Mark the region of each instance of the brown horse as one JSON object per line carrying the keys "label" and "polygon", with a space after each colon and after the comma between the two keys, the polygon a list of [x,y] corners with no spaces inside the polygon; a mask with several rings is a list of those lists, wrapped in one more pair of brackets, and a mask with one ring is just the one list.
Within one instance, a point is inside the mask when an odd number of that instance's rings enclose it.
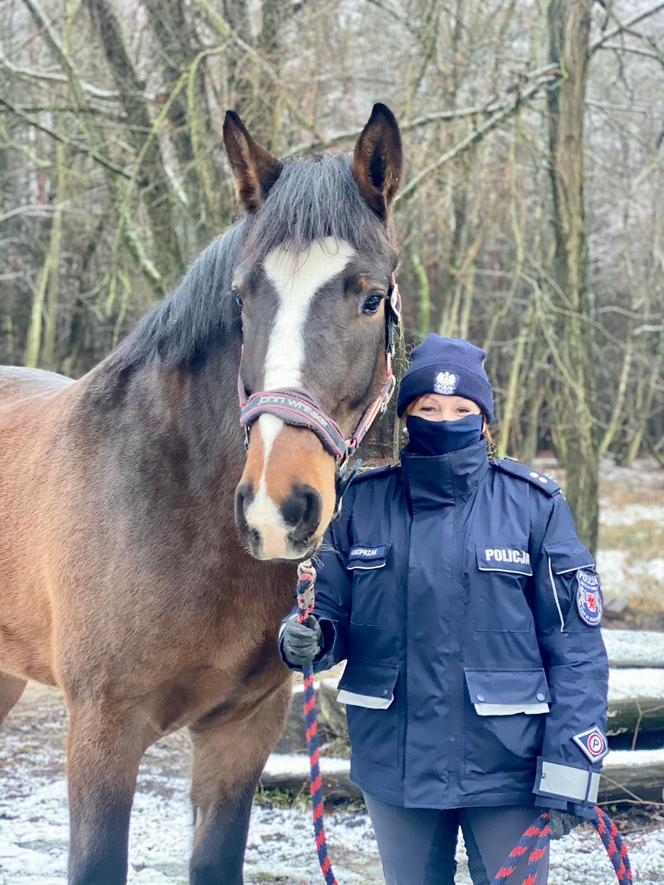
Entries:
{"label": "brown horse", "polygon": [[[254,142],[237,115],[227,113],[223,138],[245,217],[200,255],[183,280],[100,365],[76,382],[47,372],[10,368],[0,370],[0,722],[17,701],[28,679],[61,687],[71,717],[67,751],[71,837],[68,881],[96,885],[126,882],[128,828],[138,766],[145,749],[166,733],[188,725],[193,745],[192,800],[196,816],[191,883],[241,883],[250,808],[258,777],[282,729],[290,697],[290,674],[278,658],[277,625],[292,603],[296,559],[316,550],[335,508],[335,458],[316,424],[330,419],[347,438],[381,389],[386,371],[385,335],[395,255],[389,209],[402,170],[398,125],[388,108],[376,104],[351,157],[325,156],[281,162]],[[246,457],[237,395],[239,370],[241,395],[278,389],[307,389],[297,408],[315,402],[321,413],[302,427],[269,410],[254,416]]]}

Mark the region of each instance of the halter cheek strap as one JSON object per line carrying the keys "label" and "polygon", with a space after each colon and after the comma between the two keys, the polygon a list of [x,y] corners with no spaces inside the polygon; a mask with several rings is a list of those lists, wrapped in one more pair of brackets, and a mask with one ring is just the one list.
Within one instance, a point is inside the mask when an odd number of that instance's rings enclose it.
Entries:
{"label": "halter cheek strap", "polygon": [[337,423],[323,411],[314,398],[304,390],[292,388],[283,388],[257,392],[248,397],[241,375],[241,357],[237,381],[240,412],[240,422],[245,431],[245,448],[249,447],[249,429],[261,414],[272,414],[290,425],[309,429],[317,435],[325,449],[336,459],[340,475],[337,484],[337,497],[340,501],[340,486],[346,487],[356,472],[359,464],[351,471],[346,470],[347,461],[355,452],[378,414],[384,413],[396,386],[396,380],[393,373],[392,360],[394,353],[394,327],[399,324],[401,317],[401,299],[394,275],[387,305],[386,328],[386,374],[380,393],[363,413],[351,437],[346,439]]}

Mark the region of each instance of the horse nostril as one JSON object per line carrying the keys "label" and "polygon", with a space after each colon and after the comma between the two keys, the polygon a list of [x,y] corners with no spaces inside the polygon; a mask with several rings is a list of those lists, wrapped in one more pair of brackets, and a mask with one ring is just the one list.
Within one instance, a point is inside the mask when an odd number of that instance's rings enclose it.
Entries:
{"label": "horse nostril", "polygon": [[235,495],[235,517],[236,523],[241,532],[246,533],[250,530],[246,518],[246,508],[253,500],[254,495],[251,484],[244,484],[237,487]]}
{"label": "horse nostril", "polygon": [[295,487],[292,493],[285,499],[280,508],[284,521],[294,528],[290,535],[296,540],[302,540],[310,536],[321,520],[322,502],[320,494],[312,487],[308,485],[300,485]]}

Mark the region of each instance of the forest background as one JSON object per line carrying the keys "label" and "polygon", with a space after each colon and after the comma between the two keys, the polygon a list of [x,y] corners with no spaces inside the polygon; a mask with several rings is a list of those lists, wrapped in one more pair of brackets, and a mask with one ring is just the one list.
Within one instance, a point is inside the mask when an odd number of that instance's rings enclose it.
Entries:
{"label": "forest background", "polygon": [[[225,108],[237,109],[255,138],[281,157],[311,150],[350,150],[375,101],[387,102],[400,121],[408,167],[395,208],[401,243],[399,282],[404,302],[405,355],[428,331],[470,339],[484,347],[497,398],[495,437],[499,451],[530,461],[541,449],[552,449],[567,473],[566,491],[584,541],[597,545],[599,459],[607,455],[626,466],[645,453],[664,463],[664,4],[640,0],[268,0],[0,0],[0,362],[36,366],[79,377],[105,356],[145,310],[166,294],[198,253],[234,220],[234,196],[220,136]],[[395,421],[382,430],[384,446],[399,440]]]}

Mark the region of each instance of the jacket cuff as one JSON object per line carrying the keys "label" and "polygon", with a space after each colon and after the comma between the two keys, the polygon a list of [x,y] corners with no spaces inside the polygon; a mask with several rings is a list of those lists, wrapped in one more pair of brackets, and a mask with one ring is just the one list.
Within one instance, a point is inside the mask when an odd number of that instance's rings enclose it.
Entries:
{"label": "jacket cuff", "polygon": [[596,816],[595,805],[583,805],[576,803],[571,803],[571,812],[587,820],[593,820]]}
{"label": "jacket cuff", "polygon": [[562,800],[566,800],[576,803],[593,805],[597,802],[600,774],[586,769],[547,760],[542,757],[538,757],[536,778],[533,793],[539,796]]}
{"label": "jacket cuff", "polygon": [[536,795],[533,806],[545,809],[554,809],[562,811],[569,811],[569,807],[570,803],[566,800],[559,799],[538,795]]}
{"label": "jacket cuff", "polygon": [[323,647],[318,656],[314,659],[313,668],[315,672],[319,672],[329,669],[345,657],[343,650],[343,642],[340,635],[340,631],[336,621],[326,618],[316,616],[322,631],[323,641]]}

